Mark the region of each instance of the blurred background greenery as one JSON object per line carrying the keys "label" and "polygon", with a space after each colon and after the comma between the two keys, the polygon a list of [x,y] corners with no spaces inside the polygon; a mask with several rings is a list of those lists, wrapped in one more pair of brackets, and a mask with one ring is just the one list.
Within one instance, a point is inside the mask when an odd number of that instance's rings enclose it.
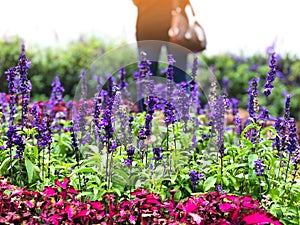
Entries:
{"label": "blurred background greenery", "polygon": [[[229,97],[234,97],[240,100],[240,107],[247,108],[248,97],[247,93],[248,83],[252,77],[260,77],[260,105],[268,108],[273,116],[283,115],[285,97],[283,93],[287,92],[293,94],[291,115],[300,120],[299,110],[300,108],[300,61],[298,57],[288,54],[279,56],[278,65],[278,75],[274,83],[275,87],[267,100],[262,93],[266,75],[269,70],[268,64],[269,56],[267,53],[263,55],[259,54],[249,56],[229,54],[212,55],[208,56],[204,52],[201,57],[208,67],[213,71],[222,87],[227,90]],[[49,98],[51,91],[51,85],[56,75],[58,75],[65,90],[65,101],[70,100],[74,96],[75,90],[80,79],[79,76],[84,69],[88,69],[96,58],[115,48],[117,43],[94,37],[83,37],[79,39],[71,42],[63,48],[61,47],[50,47],[30,46],[26,51],[27,58],[31,61],[31,66],[28,76],[32,83],[32,94],[31,98],[34,100],[45,100]],[[15,66],[20,54],[21,39],[18,37],[0,40],[0,78],[2,82],[0,84],[0,92],[7,92],[7,87],[6,77],[4,73],[10,66]],[[122,65],[122,62],[126,62],[126,57],[130,54],[135,54],[127,51],[126,54],[122,53],[115,55],[111,65],[113,68],[113,64]],[[126,67],[128,79],[134,79],[133,71],[137,69],[137,65],[130,65]]]}

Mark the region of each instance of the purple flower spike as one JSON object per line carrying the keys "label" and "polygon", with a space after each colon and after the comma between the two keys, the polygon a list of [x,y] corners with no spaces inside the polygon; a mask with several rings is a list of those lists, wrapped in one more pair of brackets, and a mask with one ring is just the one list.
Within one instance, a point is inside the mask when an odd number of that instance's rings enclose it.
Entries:
{"label": "purple flower spike", "polygon": [[198,173],[194,170],[191,170],[189,173],[190,179],[193,185],[194,190],[195,192],[196,187],[198,184],[199,180],[204,178],[204,175],[202,173]]}
{"label": "purple flower spike", "polygon": [[163,157],[161,154],[164,149],[161,147],[157,147],[153,149],[154,156],[155,157],[151,159],[154,160],[156,160],[157,161],[162,159]]}
{"label": "purple flower spike", "polygon": [[258,159],[254,161],[255,171],[257,176],[261,176],[264,172],[264,160],[260,158],[258,158]]}
{"label": "purple flower spike", "polygon": [[250,87],[248,92],[249,94],[248,110],[249,114],[250,117],[256,120],[257,116],[258,108],[258,83],[259,79],[257,78],[253,78],[249,83]]}
{"label": "purple flower spike", "polygon": [[271,90],[275,87],[272,84],[275,79],[277,67],[277,61],[274,51],[270,56],[269,65],[270,71],[267,73],[266,82],[264,85],[264,93],[267,98],[271,93]]}
{"label": "purple flower spike", "polygon": [[127,158],[125,162],[126,165],[132,165],[132,161],[134,157],[135,149],[135,147],[133,146],[128,146],[127,151]]}
{"label": "purple flower spike", "polygon": [[288,125],[289,129],[289,133],[288,140],[287,150],[291,156],[295,152],[299,146],[298,141],[297,131],[296,127],[296,123],[294,119],[295,118],[290,118]]}

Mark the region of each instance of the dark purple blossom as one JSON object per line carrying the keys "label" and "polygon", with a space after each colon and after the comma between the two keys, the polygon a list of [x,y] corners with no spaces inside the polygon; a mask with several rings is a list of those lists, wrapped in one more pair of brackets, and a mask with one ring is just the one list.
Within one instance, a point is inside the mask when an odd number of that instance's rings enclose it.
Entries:
{"label": "dark purple blossom", "polygon": [[190,104],[189,98],[186,91],[188,86],[188,83],[186,82],[181,82],[179,85],[180,88],[178,89],[177,94],[177,102],[176,106],[177,110],[178,120],[184,122],[185,130],[187,129],[187,123],[190,118],[189,110]]}
{"label": "dark purple blossom", "polygon": [[224,96],[222,96],[220,95],[217,100],[214,106],[214,114],[212,122],[213,124],[213,128],[211,128],[216,130],[212,133],[217,132],[217,142],[216,144],[218,148],[218,150],[220,154],[220,158],[222,158],[224,155],[224,149],[225,151],[224,144],[224,139],[225,125],[224,123],[225,111]]}
{"label": "dark purple blossom", "polygon": [[232,98],[230,99],[232,111],[232,115],[235,116],[238,114],[239,104],[239,100],[235,98]]}
{"label": "dark purple blossom", "polygon": [[257,176],[261,176],[264,172],[264,160],[260,158],[258,158],[258,159],[254,161],[254,165],[256,174]]}
{"label": "dark purple blossom", "polygon": [[7,75],[8,86],[9,102],[9,111],[10,109],[9,118],[9,125],[12,126],[15,118],[15,113],[16,115],[17,111],[15,104],[15,95],[18,91],[16,86],[15,85],[15,81],[14,83],[15,78],[18,74],[16,71],[15,67],[13,67],[4,73]]}
{"label": "dark purple blossom", "polygon": [[258,118],[258,119],[262,119],[260,120],[266,121],[270,119],[270,111],[264,107],[261,107],[261,111],[260,109],[261,112]]}
{"label": "dark purple blossom", "polygon": [[274,82],[276,74],[277,66],[277,61],[275,53],[273,52],[270,56],[269,62],[269,66],[270,70],[267,74],[266,79],[266,83],[264,85],[264,93],[267,98],[271,93],[271,91],[274,87],[272,83]]}
{"label": "dark purple blossom", "polygon": [[190,179],[193,185],[194,192],[196,190],[196,186],[198,185],[199,180],[204,178],[204,175],[201,173],[196,172],[195,170],[191,170],[189,173]]}
{"label": "dark purple blossom", "polygon": [[144,127],[140,127],[140,129],[138,135],[138,139],[143,140],[145,140],[147,137],[146,132],[146,128]]}
{"label": "dark purple blossom", "polygon": [[154,158],[153,156],[152,160],[156,160],[157,161],[162,159],[163,157],[161,154],[164,149],[163,147],[155,147],[153,150]]}
{"label": "dark purple blossom", "polygon": [[249,115],[249,116],[255,120],[257,119],[258,105],[258,83],[259,79],[257,78],[253,78],[249,83],[250,87],[248,91],[249,95],[248,109]]}
{"label": "dark purple blossom", "polygon": [[58,76],[55,76],[55,78],[51,85],[52,87],[52,89],[50,97],[48,106],[48,110],[52,118],[53,116],[54,118],[56,111],[54,109],[55,106],[60,104],[63,100],[63,95],[64,89],[61,84],[60,80]]}
{"label": "dark purple blossom", "polygon": [[26,45],[22,44],[20,58],[19,56],[18,64],[16,67],[16,69],[20,76],[19,85],[19,92],[22,96],[22,116],[21,114],[22,126],[24,127],[27,120],[28,106],[28,105],[30,101],[30,93],[32,88],[31,83],[27,76],[28,70],[30,67],[30,61],[26,58],[25,51],[25,46]]}
{"label": "dark purple blossom", "polygon": [[288,139],[287,150],[290,155],[292,155],[296,150],[299,146],[298,141],[297,131],[296,124],[294,118],[290,118],[289,122],[288,123],[289,132]]}
{"label": "dark purple blossom", "polygon": [[116,148],[117,150],[118,144],[116,140],[112,140],[110,144],[110,150],[109,148],[110,152],[115,152]]}
{"label": "dark purple blossom", "polygon": [[288,94],[286,95],[285,110],[284,117],[286,125],[288,123],[290,116],[290,104],[292,95]]}
{"label": "dark purple blossom", "polygon": [[285,137],[285,123],[283,118],[277,118],[275,122],[275,125],[274,126],[277,132],[277,134],[275,138],[273,143],[273,147],[275,147],[279,152],[282,148],[282,141]]}
{"label": "dark purple blossom", "polygon": [[126,165],[132,165],[132,161],[134,157],[135,149],[135,147],[130,145],[130,146],[127,147],[127,158],[125,162]]}
{"label": "dark purple blossom", "polygon": [[147,109],[146,115],[145,118],[145,134],[146,136],[150,136],[151,134],[152,122],[154,111],[155,113],[156,105],[158,104],[159,100],[158,98],[153,96],[149,96],[148,100],[146,101]]}
{"label": "dark purple blossom", "polygon": [[165,101],[165,103],[163,111],[165,117],[164,119],[166,126],[171,125],[169,124],[174,124],[176,121],[175,111],[176,112],[174,105],[167,101]]}
{"label": "dark purple blossom", "polygon": [[231,82],[229,78],[225,77],[222,79],[222,86],[223,90],[227,93],[229,93],[231,85]]}
{"label": "dark purple blossom", "polygon": [[197,140],[197,138],[195,134],[192,136],[192,143],[190,147],[190,148],[194,149],[197,148],[197,143],[198,145]]}
{"label": "dark purple blossom", "polygon": [[120,82],[118,86],[120,90],[122,90],[128,86],[128,84],[125,80],[126,71],[125,68],[121,68],[120,71]]}

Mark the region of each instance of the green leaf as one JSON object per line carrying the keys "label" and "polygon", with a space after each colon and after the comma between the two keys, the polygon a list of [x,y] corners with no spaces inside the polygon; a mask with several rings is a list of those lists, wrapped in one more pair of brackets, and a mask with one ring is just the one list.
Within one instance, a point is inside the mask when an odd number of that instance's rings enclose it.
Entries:
{"label": "green leaf", "polygon": [[249,168],[253,169],[254,167],[254,161],[258,159],[258,155],[256,154],[250,154],[248,158],[248,164]]}
{"label": "green leaf", "polygon": [[210,177],[206,179],[203,185],[204,189],[204,192],[206,192],[212,188],[213,187],[214,187],[217,180],[218,179],[214,177]]}
{"label": "green leaf", "polygon": [[182,196],[182,193],[179,189],[178,193],[177,191],[174,197],[176,200],[180,200]]}
{"label": "green leaf", "polygon": [[34,165],[26,156],[25,159],[25,166],[27,171],[28,179],[28,183],[32,183],[31,182],[33,178],[34,169]]}
{"label": "green leaf", "polygon": [[227,177],[223,176],[222,179],[223,182],[225,186],[228,186],[229,184],[229,179],[228,181]]}
{"label": "green leaf", "polygon": [[224,171],[224,172],[228,172],[227,171],[242,167],[242,168],[246,166],[248,164],[244,163],[240,163],[242,164],[232,164],[228,166],[227,165]]}
{"label": "green leaf", "polygon": [[181,137],[181,142],[184,147],[185,148],[189,148],[190,146],[190,139],[188,133],[182,133],[180,137]]}
{"label": "green leaf", "polygon": [[96,169],[92,168],[78,168],[80,169],[76,169],[72,172],[71,176],[75,174],[82,173],[96,173],[97,175],[98,171]]}
{"label": "green leaf", "polygon": [[127,174],[124,170],[120,169],[115,169],[114,171],[115,175],[113,176],[116,176],[116,174],[119,178],[120,179],[124,178],[122,179],[128,184],[130,183],[129,174]]}
{"label": "green leaf", "polygon": [[9,166],[10,158],[8,157],[1,163],[0,170],[0,174],[3,175],[5,174],[5,171],[6,173]]}

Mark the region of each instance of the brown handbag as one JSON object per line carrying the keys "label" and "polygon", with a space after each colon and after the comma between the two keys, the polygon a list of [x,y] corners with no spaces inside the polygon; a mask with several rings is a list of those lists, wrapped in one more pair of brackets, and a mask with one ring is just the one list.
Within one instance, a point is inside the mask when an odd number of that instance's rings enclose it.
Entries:
{"label": "brown handbag", "polygon": [[191,10],[193,19],[189,15],[184,13],[181,8],[177,7],[176,10],[172,11],[172,15],[171,26],[168,33],[170,42],[174,43],[186,48],[195,53],[201,52],[205,50],[207,43],[205,31],[198,21],[196,21],[195,17],[195,13],[193,8],[190,2],[186,5],[189,6]]}

